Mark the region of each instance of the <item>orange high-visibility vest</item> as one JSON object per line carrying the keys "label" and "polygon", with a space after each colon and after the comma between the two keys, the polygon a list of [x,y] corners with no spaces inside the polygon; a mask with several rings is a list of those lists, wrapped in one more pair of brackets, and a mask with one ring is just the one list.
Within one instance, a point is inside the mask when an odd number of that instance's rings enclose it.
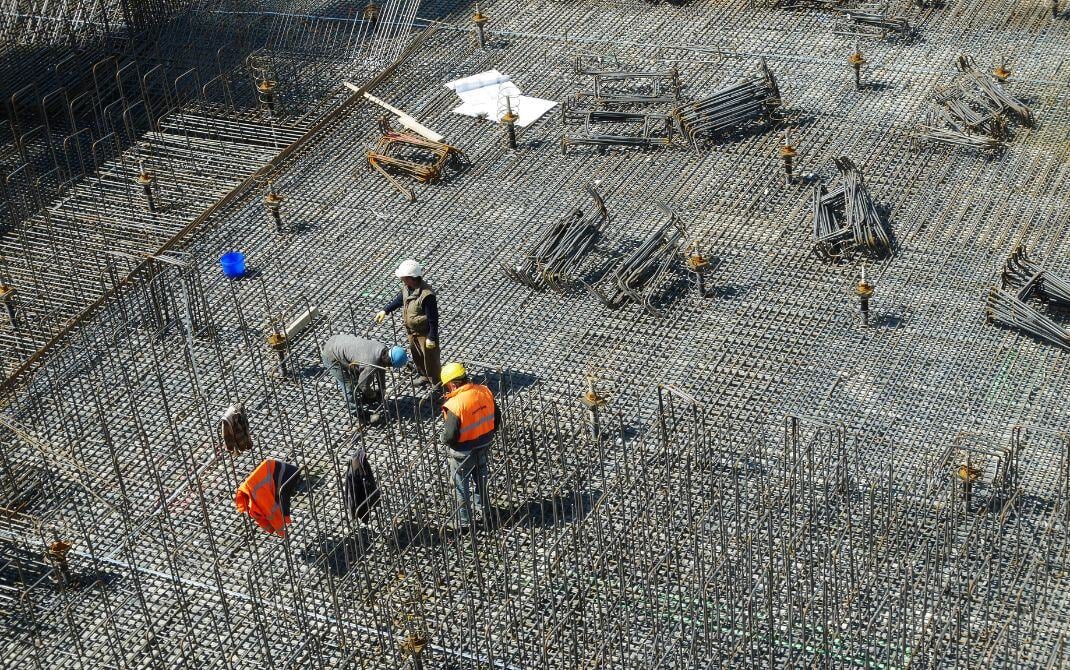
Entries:
{"label": "orange high-visibility vest", "polygon": [[443,407],[444,413],[447,409],[460,419],[460,432],[458,442],[462,444],[479,438],[495,430],[494,414],[494,398],[492,392],[485,386],[472,383],[468,383],[447,395]]}
{"label": "orange high-visibility vest", "polygon": [[276,469],[279,465],[274,459],[266,459],[260,463],[239,487],[235,495],[235,501],[238,511],[249,515],[265,531],[285,537],[284,526],[292,521],[289,515],[283,515],[282,504],[275,479]]}

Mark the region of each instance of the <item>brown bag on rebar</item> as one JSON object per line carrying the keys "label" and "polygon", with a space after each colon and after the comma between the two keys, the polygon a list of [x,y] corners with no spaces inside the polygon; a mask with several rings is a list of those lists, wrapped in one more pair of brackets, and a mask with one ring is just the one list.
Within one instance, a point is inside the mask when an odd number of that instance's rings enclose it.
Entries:
{"label": "brown bag on rebar", "polygon": [[244,407],[240,405],[230,405],[221,417],[220,431],[224,445],[228,451],[234,454],[239,454],[251,449],[253,445],[251,439],[248,420],[245,414]]}

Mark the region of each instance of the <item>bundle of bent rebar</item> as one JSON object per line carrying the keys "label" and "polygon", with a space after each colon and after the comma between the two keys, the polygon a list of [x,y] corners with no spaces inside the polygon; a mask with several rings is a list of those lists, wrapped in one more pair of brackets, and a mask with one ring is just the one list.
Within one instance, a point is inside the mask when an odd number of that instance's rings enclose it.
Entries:
{"label": "bundle of bent rebar", "polygon": [[765,60],[761,59],[756,73],[741,82],[725,88],[708,97],[682,105],[672,112],[679,131],[697,149],[701,140],[706,140],[743,128],[769,120],[781,105],[780,92],[774,76],[767,66]]}
{"label": "bundle of bent rebar", "polygon": [[682,260],[682,250],[687,238],[685,227],[677,214],[659,202],[657,207],[668,217],[667,221],[655,230],[611,272],[602,279],[610,284],[608,293],[594,284],[583,283],[590,292],[609,308],[616,309],[631,301],[641,305],[651,316],[662,317],[662,313],[653,306],[652,300],[671,268],[674,261]]}
{"label": "bundle of bent rebar", "polygon": [[1031,109],[1006,91],[996,78],[979,72],[971,56],[959,56],[957,64],[961,73],[951,85],[934,93],[928,102],[924,118],[918,129],[920,139],[956,147],[975,149],[986,152],[995,152],[1001,149],[1008,136],[1008,119],[1013,118],[1029,128],[1035,121]]}
{"label": "bundle of bent rebar", "polygon": [[842,183],[829,190],[821,182],[814,187],[813,200],[814,253],[823,260],[833,261],[842,259],[856,251],[879,255],[886,253],[891,250],[891,238],[881,217],[864,183],[862,174],[848,157],[834,158],[834,163],[841,175]]}
{"label": "bundle of bent rebar", "polygon": [[548,227],[530,252],[525,255],[519,264],[513,265],[501,260],[501,266],[506,274],[517,281],[536,289],[546,286],[556,291],[562,291],[566,282],[576,273],[585,257],[594,247],[609,220],[609,215],[602,197],[590,184],[585,187],[594,201],[595,207],[593,212],[588,213],[578,206]]}
{"label": "bundle of bent rebar", "polygon": [[1019,244],[1008,258],[1001,274],[1000,286],[991,288],[986,305],[986,317],[989,322],[995,322],[1021,330],[1047,342],[1070,349],[1070,333],[1028,302],[1034,297],[1062,307],[1070,307],[1070,282],[1046,269],[1029,259],[1023,246]]}
{"label": "bundle of bent rebar", "polygon": [[577,146],[614,147],[664,147],[673,144],[673,123],[666,107],[679,104],[681,85],[678,72],[674,67],[663,71],[638,71],[626,69],[604,69],[604,65],[587,63],[577,58],[575,69],[577,73],[591,76],[592,90],[578,92],[563,101],[561,107],[562,126],[582,126],[582,134],[565,134],[562,138],[562,152],[567,153],[569,147]]}
{"label": "bundle of bent rebar", "polygon": [[435,142],[417,135],[393,131],[383,122],[384,133],[374,149],[368,151],[366,157],[369,165],[385,177],[394,187],[411,201],[415,200],[415,193],[403,185],[394,175],[406,175],[421,183],[434,183],[440,179],[445,168],[449,166],[459,169],[463,159],[463,150],[441,142]]}
{"label": "bundle of bent rebar", "polygon": [[906,19],[892,14],[885,2],[861,2],[852,7],[838,9],[840,16],[833,26],[833,33],[858,38],[874,38],[881,39],[910,37],[912,32],[911,26]]}

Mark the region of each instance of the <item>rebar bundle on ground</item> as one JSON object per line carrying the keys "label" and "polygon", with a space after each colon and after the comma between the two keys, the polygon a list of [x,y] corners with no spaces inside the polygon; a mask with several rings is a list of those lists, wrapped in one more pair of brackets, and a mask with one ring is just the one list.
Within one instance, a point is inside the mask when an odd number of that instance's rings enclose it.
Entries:
{"label": "rebar bundle on ground", "polygon": [[561,142],[563,154],[572,146],[621,147],[666,147],[672,145],[674,126],[668,108],[679,102],[681,85],[677,69],[650,72],[606,69],[600,64],[587,64],[580,58],[574,63],[577,72],[591,77],[591,90],[578,92],[562,101],[561,118],[563,126],[582,125],[583,135],[564,135]]}
{"label": "rebar bundle on ground", "polygon": [[386,178],[390,184],[411,201],[415,201],[415,193],[400,182],[395,175],[407,176],[422,184],[433,184],[441,179],[446,168],[460,170],[463,164],[463,150],[442,142],[437,142],[409,133],[391,131],[384,121],[384,134],[379,140],[374,149],[368,151],[366,157],[369,165]]}
{"label": "rebar bundle on ground", "polygon": [[961,73],[952,84],[936,90],[926,105],[925,116],[919,127],[919,138],[955,147],[976,149],[985,152],[994,152],[1001,149],[1010,136],[1009,119],[1014,119],[1028,128],[1034,124],[1032,111],[1022,102],[1008,93],[996,77],[979,72],[971,56],[959,56],[958,66]]}
{"label": "rebar bundle on ground", "polygon": [[1070,332],[1032,305],[1030,301],[1036,298],[1063,308],[1070,307],[1070,282],[1029,259],[1025,247],[1019,244],[1008,258],[1001,273],[1000,286],[991,287],[986,305],[986,320],[1021,330],[1042,340],[1070,350]]}
{"label": "rebar bundle on ground", "polygon": [[533,288],[547,287],[560,292],[568,281],[574,278],[584,259],[594,247],[609,221],[609,214],[602,197],[591,184],[586,187],[595,206],[590,213],[577,206],[568,214],[549,225],[530,252],[526,253],[519,264],[511,264],[504,260],[500,261],[501,267],[508,276]]}
{"label": "rebar bundle on ground", "polygon": [[837,9],[838,17],[833,27],[834,33],[860,39],[870,38],[883,39],[895,38],[900,39],[909,38],[913,32],[907,19],[891,14],[886,2],[862,2],[852,6],[841,7]]}
{"label": "rebar bundle on ground", "polygon": [[697,149],[702,142],[712,140],[730,132],[741,130],[770,121],[782,104],[780,92],[773,74],[767,66],[765,59],[760,59],[756,74],[749,76],[739,83],[727,87],[707,97],[684,104],[671,112],[680,133]]}
{"label": "rebar bundle on ground", "polygon": [[813,244],[814,254],[823,260],[830,261],[841,260],[856,252],[878,255],[882,255],[891,251],[892,241],[883,218],[877,209],[865,185],[862,174],[848,157],[840,157],[833,160],[842,180],[829,191],[823,182],[814,185],[812,202]]}
{"label": "rebar bundle on ground", "polygon": [[674,104],[680,100],[681,84],[678,70],[674,68],[658,71],[646,71],[622,69],[616,70],[603,69],[596,65],[586,65],[581,58],[575,61],[575,71],[590,75],[591,79],[591,90],[577,92],[573,97],[577,101],[590,102],[600,108],[641,105]]}
{"label": "rebar bundle on ground", "polygon": [[[683,248],[687,242],[687,232],[678,215],[659,202],[658,207],[667,219],[616,267],[597,283],[583,284],[587,289],[609,308],[616,309],[631,301],[641,306],[648,313],[656,317],[662,317],[663,313],[654,306],[653,300],[666,277],[674,266],[683,266]],[[609,284],[608,292],[598,287],[601,281]]]}
{"label": "rebar bundle on ground", "polygon": [[578,109],[567,101],[562,104],[562,119],[564,124],[582,124],[584,132],[583,136],[565,135],[561,139],[562,153],[567,153],[568,148],[576,146],[615,147],[669,147],[672,143],[674,127],[672,117],[666,114],[622,111]]}
{"label": "rebar bundle on ground", "polygon": [[782,103],[775,78],[763,58],[758,64],[758,72],[705,98],[681,103],[679,74],[676,69],[660,72],[611,71],[576,60],[575,71],[593,76],[593,91],[578,93],[563,102],[561,112],[562,125],[582,125],[585,131],[583,136],[564,135],[562,139],[562,152],[573,146],[667,147],[673,144],[674,133],[683,136],[696,150],[704,143],[737,131],[744,131],[771,120]]}

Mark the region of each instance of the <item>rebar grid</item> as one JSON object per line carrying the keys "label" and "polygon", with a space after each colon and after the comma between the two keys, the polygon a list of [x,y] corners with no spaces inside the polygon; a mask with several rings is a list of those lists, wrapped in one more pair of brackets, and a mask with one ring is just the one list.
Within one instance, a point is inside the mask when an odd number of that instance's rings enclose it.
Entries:
{"label": "rebar grid", "polygon": [[[1058,667],[1064,664],[1067,465],[1064,352],[984,323],[979,308],[1008,249],[1022,240],[1066,277],[1066,98],[1063,29],[1036,7],[1008,15],[999,3],[902,9],[923,42],[866,45],[867,85],[856,92],[845,57],[851,46],[820,15],[708,3],[485,3],[487,48],[480,48],[467,9],[450,17],[428,4],[421,24],[439,27],[376,92],[465,149],[473,167],[401,204],[390,186],[360,163],[375,137],[379,110],[356,104],[210,216],[183,250],[148,263],[97,315],[74,328],[11,396],[0,435],[5,580],[12,665],[234,667],[254,662],[302,667],[590,667]],[[579,56],[610,56],[644,71],[676,67],[698,91],[715,91],[765,56],[789,107],[781,126],[728,141],[709,152],[559,154],[554,115],[522,130],[514,153],[490,127],[448,113],[456,99],[440,83],[492,67],[513,75],[525,93],[560,100],[583,85],[572,65]],[[389,269],[408,255],[423,259],[441,296],[444,355],[478,363],[507,408],[490,482],[496,508],[490,528],[462,538],[444,529],[453,501],[427,400],[401,377],[392,382],[399,419],[382,431],[354,434],[337,389],[318,367],[316,343],[344,330],[395,341],[400,327],[376,328],[370,316],[398,289]],[[706,292],[691,291],[682,268],[668,280],[669,307],[659,320],[633,305],[612,313],[580,289],[539,294],[501,278],[493,259],[534,242],[539,223],[563,213],[587,180],[603,193],[616,222],[590,260],[612,268],[612,250],[634,248],[656,231],[659,201],[678,213],[711,261]],[[1014,70],[1005,88],[1030,105],[1038,125],[1021,131],[1005,153],[990,159],[914,147],[913,123],[955,56],[966,50]],[[897,254],[864,268],[875,289],[867,327],[858,318],[856,263],[829,267],[810,257],[805,179],[841,154],[855,159],[897,239]],[[263,456],[288,459],[307,468],[311,490],[295,499],[295,527],[286,540],[265,536],[230,507],[235,486]],[[371,524],[358,528],[342,512],[341,478],[349,453],[367,447],[386,495]],[[236,459],[219,448],[215,420],[232,401],[249,407],[256,449]],[[323,316],[279,357],[266,343],[271,325],[313,306]],[[227,283],[214,265],[220,251],[246,250],[253,277]],[[796,129],[798,183],[784,185],[778,152],[785,125]],[[68,583],[43,553],[58,537],[72,543]],[[290,20],[310,63],[322,57],[308,22]],[[577,404],[589,368],[608,404]],[[265,210],[266,181],[283,197],[281,230]],[[996,485],[1004,453],[1016,466],[1012,485]],[[785,414],[818,416],[779,424]]]}
{"label": "rebar grid", "polygon": [[[0,193],[4,230],[0,238],[0,284],[18,289],[6,300],[14,314],[0,356],[6,376],[31,357],[97,299],[115,289],[140,259],[167,245],[198,216],[304,136],[350,95],[338,85],[342,76],[362,83],[382,71],[384,58],[396,58],[412,25],[411,8],[400,14],[403,3],[390,2],[389,21],[372,28],[364,19],[305,18],[276,12],[255,13],[200,9],[171,17],[161,40],[140,42],[90,64],[42,74],[23,63],[18,75],[27,77],[24,87],[12,86],[0,139],[8,142]],[[392,45],[361,56],[357,50],[375,45],[380,36]],[[219,43],[206,44],[206,35]]]}
{"label": "rebar grid", "polygon": [[[963,435],[956,448],[1013,455],[1013,474],[1005,479],[978,478],[968,495],[955,476],[957,462],[933,457],[914,470],[870,458],[875,449],[887,450],[818,420],[789,417],[780,439],[722,419],[672,387],[658,387],[652,423],[641,417],[643,405],[604,411],[597,432],[579,406],[551,403],[525,376],[472,364],[496,392],[506,417],[494,450],[493,512],[481,534],[461,537],[446,529],[451,503],[439,458],[428,443],[434,424],[397,377],[390,385],[407,398],[391,407],[398,418],[386,431],[349,434],[338,427],[338,397],[323,373],[283,378],[253,349],[231,364],[260,370],[256,376],[230,376],[209,340],[195,339],[198,324],[215,331],[229,319],[196,316],[197,287],[168,286],[163,306],[152,300],[160,282],[182,282],[184,271],[171,270],[143,285],[143,302],[124,304],[100,330],[127,329],[125,346],[87,338],[80,353],[84,375],[115,390],[109,398],[66,385],[55,387],[46,406],[16,401],[10,415],[43,426],[57,422],[72,431],[68,444],[47,446],[28,433],[3,458],[24,457],[67,476],[45,482],[37,503],[6,501],[5,540],[13,546],[42,546],[59,536],[75,544],[63,588],[48,587],[49,571],[26,556],[7,556],[6,570],[19,573],[23,589],[10,603],[13,618],[33,631],[6,654],[15,659],[53,658],[52,646],[75,647],[82,662],[105,664],[225,665],[238,648],[284,664],[342,667],[357,655],[372,664],[402,659],[406,616],[427,633],[427,661],[500,667],[657,666],[708,663],[808,665],[826,658],[853,665],[961,662],[1009,668],[1047,654],[1061,660],[1062,645],[1048,626],[1061,610],[1062,579],[1048,566],[1065,559],[1070,435],[1018,428],[1007,443],[984,449],[985,437]],[[295,525],[286,539],[266,537],[225,505],[245,470],[266,455],[301,462],[311,487],[295,500]],[[214,439],[192,443],[183,435],[213,435],[206,407],[188,407],[219,393],[248,395],[257,448],[235,460]],[[368,449],[386,495],[368,527],[355,524],[342,512],[341,466],[356,445]],[[117,434],[101,418],[118,410],[133,418],[137,433]],[[292,353],[310,373],[316,347],[309,341]],[[995,466],[974,455],[973,467],[983,473]],[[1031,593],[1029,614],[1020,607],[1024,587]],[[238,303],[231,319],[251,322]],[[24,430],[10,417],[6,431]],[[104,433],[103,445],[86,439]]]}

